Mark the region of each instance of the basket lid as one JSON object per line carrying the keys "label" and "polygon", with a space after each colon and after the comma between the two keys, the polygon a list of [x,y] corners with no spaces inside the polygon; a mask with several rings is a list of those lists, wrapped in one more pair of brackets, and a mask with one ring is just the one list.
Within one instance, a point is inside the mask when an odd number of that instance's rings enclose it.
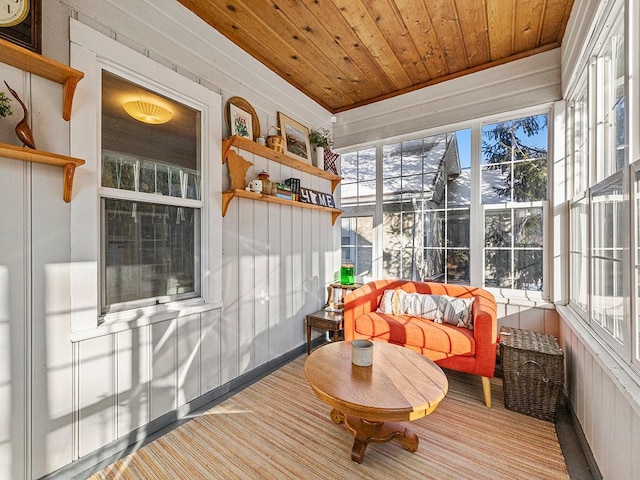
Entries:
{"label": "basket lid", "polygon": [[563,352],[554,336],[510,327],[501,327],[500,332],[500,345],[507,347],[530,351],[534,351],[551,355],[563,355]]}

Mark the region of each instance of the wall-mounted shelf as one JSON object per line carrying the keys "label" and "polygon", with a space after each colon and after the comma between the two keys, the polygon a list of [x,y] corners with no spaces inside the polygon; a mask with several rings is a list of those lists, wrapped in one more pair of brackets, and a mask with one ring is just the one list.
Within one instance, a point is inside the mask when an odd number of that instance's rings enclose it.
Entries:
{"label": "wall-mounted shelf", "polygon": [[247,151],[273,161],[290,167],[331,181],[332,189],[332,193],[343,178],[333,173],[303,162],[257,143],[247,138],[236,136],[232,136],[223,140],[222,149],[222,160],[224,164],[227,160],[227,153],[232,146],[238,147],[239,149]]}
{"label": "wall-mounted shelf", "polygon": [[33,52],[7,41],[0,39],[0,62],[7,64],[61,84],[63,86],[62,101],[62,115],[65,120],[70,121],[73,98],[78,82],[84,77],[84,73],[65,65]]}
{"label": "wall-mounted shelf", "polygon": [[246,138],[235,136],[223,139],[222,150],[222,160],[223,164],[228,162],[231,181],[231,190],[223,192],[222,216],[225,216],[230,202],[234,197],[245,198],[265,202],[317,210],[332,213],[332,225],[343,211],[340,209],[285,199],[270,195],[247,191],[242,188],[246,185],[245,173],[252,164],[236,153],[230,150],[233,146],[270,160],[325,179],[331,181],[333,192],[342,178],[334,173],[326,171],[300,161],[296,159],[280,153]]}
{"label": "wall-mounted shelf", "polygon": [[70,202],[72,193],[73,180],[76,167],[85,164],[84,160],[33,149],[0,143],[0,157],[12,158],[18,160],[57,166],[63,168],[63,198],[66,203]]}
{"label": "wall-mounted shelf", "polygon": [[[78,82],[84,77],[84,73],[4,40],[0,38],[0,62],[4,63],[63,85],[62,100],[62,115],[65,120],[70,121],[73,98]],[[84,160],[39,150],[0,143],[0,156],[19,160],[63,167],[63,198],[66,203],[71,201],[73,180],[76,167],[85,164]]]}
{"label": "wall-mounted shelf", "polygon": [[223,201],[222,210],[223,218],[226,214],[228,205],[232,199],[236,197],[243,198],[270,203],[292,206],[302,208],[313,209],[332,213],[332,224],[335,224],[335,221],[342,212],[342,210],[338,209],[289,200],[270,195],[262,194],[239,189],[229,191],[226,191],[222,193]]}

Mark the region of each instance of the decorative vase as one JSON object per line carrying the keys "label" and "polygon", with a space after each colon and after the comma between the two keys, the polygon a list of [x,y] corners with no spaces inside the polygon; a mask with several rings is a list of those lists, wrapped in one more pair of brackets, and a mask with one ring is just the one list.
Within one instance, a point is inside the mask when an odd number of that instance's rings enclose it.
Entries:
{"label": "decorative vase", "polygon": [[324,169],[324,147],[318,146],[316,148],[315,161],[315,165],[317,168]]}
{"label": "decorative vase", "polygon": [[15,130],[17,136],[24,146],[34,149],[36,149],[34,138],[28,122],[29,118],[28,111],[24,103],[18,95],[6,82],[4,82],[12,96],[19,102],[23,109],[24,115],[23,119],[16,125]]}

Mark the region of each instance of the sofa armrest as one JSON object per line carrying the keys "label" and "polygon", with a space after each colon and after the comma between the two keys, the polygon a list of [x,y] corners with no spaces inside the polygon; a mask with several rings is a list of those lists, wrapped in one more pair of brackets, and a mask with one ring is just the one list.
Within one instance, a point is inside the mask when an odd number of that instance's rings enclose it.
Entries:
{"label": "sofa armrest", "polygon": [[405,282],[396,280],[377,280],[366,284],[356,289],[349,292],[344,298],[344,332],[345,340],[354,340],[354,321],[357,317],[371,312],[377,309],[384,291],[388,289],[398,288]]}
{"label": "sofa armrest", "polygon": [[476,366],[477,374],[491,379],[494,375],[497,347],[497,308],[495,299],[492,294],[484,290],[478,290],[476,293],[476,300],[473,307],[474,336],[476,345],[476,358],[477,362]]}

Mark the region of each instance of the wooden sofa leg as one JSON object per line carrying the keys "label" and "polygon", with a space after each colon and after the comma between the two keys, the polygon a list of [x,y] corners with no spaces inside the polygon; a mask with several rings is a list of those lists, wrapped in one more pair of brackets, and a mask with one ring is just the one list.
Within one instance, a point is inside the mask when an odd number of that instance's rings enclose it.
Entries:
{"label": "wooden sofa leg", "polygon": [[481,377],[484,396],[485,404],[487,408],[491,408],[492,404],[491,395],[491,389],[490,378],[488,377],[483,377],[485,376]]}

